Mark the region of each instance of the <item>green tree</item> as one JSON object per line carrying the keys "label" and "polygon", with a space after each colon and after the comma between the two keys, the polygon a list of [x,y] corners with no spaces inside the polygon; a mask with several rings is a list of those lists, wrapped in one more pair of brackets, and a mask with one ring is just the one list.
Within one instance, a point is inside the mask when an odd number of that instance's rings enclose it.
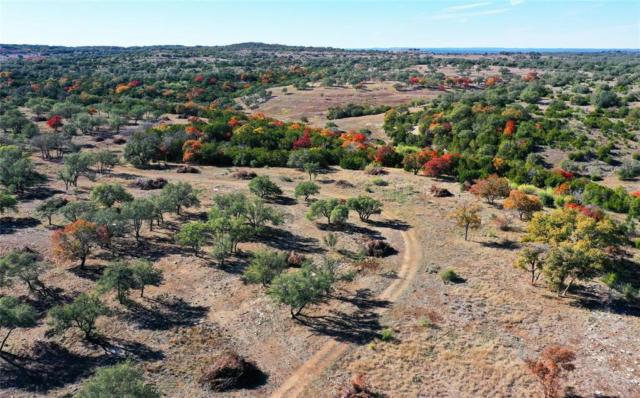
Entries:
{"label": "green tree", "polygon": [[59,211],[68,222],[74,222],[80,219],[84,219],[88,220],[93,218],[93,215],[99,210],[93,202],[78,200],[67,203],[63,206]]}
{"label": "green tree", "polygon": [[1,192],[0,193],[0,215],[4,214],[6,210],[11,210],[15,212],[17,212],[17,207],[18,201],[12,196],[8,194]]}
{"label": "green tree", "polygon": [[153,385],[147,384],[146,385],[142,371],[137,368],[130,362],[124,362],[124,363],[100,369],[95,376],[85,382],[82,387],[77,396],[79,398],[159,398],[161,395]]}
{"label": "green tree", "polygon": [[309,197],[318,194],[320,191],[319,186],[314,183],[310,181],[305,181],[307,182],[302,182],[297,185],[295,189],[295,194],[296,198],[302,196],[304,196],[305,201],[309,202]]}
{"label": "green tree", "polygon": [[101,316],[108,314],[108,310],[102,303],[97,295],[90,295],[86,293],[80,293],[71,303],[53,308],[48,312],[52,319],[51,323],[56,334],[60,334],[71,328],[77,328],[81,330],[87,339],[91,339],[94,333],[96,320]]}
{"label": "green tree", "polygon": [[290,273],[283,273],[274,278],[270,287],[268,293],[273,300],[280,304],[289,306],[292,318],[296,318],[307,305],[321,301],[331,292],[333,284],[335,281],[335,275],[332,264],[326,262],[323,266],[316,268],[310,265],[305,265],[300,269]]}
{"label": "green tree", "polygon": [[274,183],[270,180],[268,176],[259,176],[250,181],[249,186],[250,192],[263,199],[272,199],[282,194],[282,190]]}
{"label": "green tree", "polygon": [[518,260],[516,264],[518,267],[530,273],[531,277],[531,284],[534,285],[538,279],[543,269],[544,251],[539,247],[527,247],[520,252],[521,256]]}
{"label": "green tree", "polygon": [[344,224],[348,219],[349,212],[349,208],[345,205],[338,205],[331,211],[330,220],[331,224]]}
{"label": "green tree", "polygon": [[20,149],[15,146],[0,146],[0,184],[4,186],[11,192],[15,192],[21,195],[26,190],[42,180],[42,176],[36,172],[33,164],[28,157],[24,155]]}
{"label": "green tree", "polygon": [[133,273],[133,277],[134,287],[135,288],[140,290],[140,297],[144,297],[144,290],[147,285],[157,285],[162,279],[163,270],[155,268],[151,262],[140,260],[131,265],[131,269]]}
{"label": "green tree", "polygon": [[309,179],[311,180],[316,177],[319,173],[321,169],[320,164],[317,162],[308,162],[303,165],[303,167],[304,171],[309,175]]}
{"label": "green tree", "polygon": [[118,115],[114,115],[110,117],[108,121],[109,125],[115,132],[117,135],[119,132],[121,127],[126,125],[127,123],[126,119],[123,117]]}
{"label": "green tree", "polygon": [[108,150],[103,150],[95,152],[94,157],[95,163],[97,166],[99,173],[104,174],[112,169],[118,162],[118,155]]}
{"label": "green tree", "polygon": [[189,247],[193,250],[195,255],[199,257],[200,248],[206,244],[210,239],[210,228],[208,224],[199,221],[195,221],[183,225],[175,236],[176,241],[181,245]]}
{"label": "green tree", "polygon": [[137,132],[130,138],[125,147],[124,152],[124,158],[136,168],[143,168],[148,166],[151,160],[155,159],[159,149],[162,145],[162,141],[160,136],[153,132]]}
{"label": "green tree", "polygon": [[275,226],[282,224],[284,217],[282,212],[275,207],[267,206],[263,200],[256,198],[251,200],[247,200],[244,204],[244,210],[241,215],[252,230],[252,234],[255,235],[261,234],[268,222]]}
{"label": "green tree", "polygon": [[358,213],[360,220],[364,221],[368,221],[371,215],[376,214],[381,214],[382,210],[382,202],[365,195],[362,195],[357,197],[348,199],[346,203],[349,209],[356,211]]}
{"label": "green tree", "polygon": [[133,230],[136,241],[139,242],[140,235],[140,231],[144,221],[149,221],[150,225],[155,217],[155,208],[154,204],[151,200],[143,198],[136,198],[129,202],[125,203],[122,207],[122,216],[130,222]]}
{"label": "green tree", "polygon": [[92,201],[106,207],[112,207],[116,203],[129,202],[133,200],[133,196],[125,190],[125,189],[120,183],[101,183],[95,186],[94,186],[91,192],[90,197]]}
{"label": "green tree", "polygon": [[461,203],[453,210],[449,217],[453,219],[459,227],[464,228],[465,232],[464,237],[465,241],[468,240],[468,233],[469,229],[477,229],[481,224],[480,211],[481,211],[480,207],[474,204],[466,203]]}
{"label": "green tree", "polygon": [[309,220],[313,220],[319,217],[324,217],[327,219],[327,223],[331,225],[331,219],[332,211],[339,205],[339,201],[336,199],[325,199],[321,200],[317,200],[310,206],[306,216]]}
{"label": "green tree", "polygon": [[124,261],[116,261],[109,264],[98,281],[98,291],[102,293],[116,289],[118,301],[122,304],[126,304],[128,301],[129,290],[135,286],[132,268]]}
{"label": "green tree", "polygon": [[193,206],[197,207],[201,204],[198,198],[199,191],[194,189],[189,183],[180,182],[178,183],[171,183],[164,186],[161,193],[163,204],[164,206],[173,210],[178,215],[180,215],[180,210],[184,207],[188,208]]}
{"label": "green tree", "polygon": [[95,162],[92,154],[88,152],[79,152],[66,155],[64,158],[64,168],[59,172],[58,176],[65,184],[67,190],[70,184],[77,188],[77,183],[80,176],[84,176],[92,180],[94,179],[94,173],[91,167]]}
{"label": "green tree", "polygon": [[20,304],[17,298],[13,296],[4,296],[0,298],[0,327],[7,329],[7,333],[0,343],[0,354],[2,353],[7,340],[12,332],[17,328],[25,328],[34,326],[36,322],[37,314],[33,308],[26,304]]}
{"label": "green tree", "polygon": [[35,214],[41,218],[45,218],[48,220],[48,224],[52,226],[52,219],[53,215],[59,213],[64,206],[67,205],[67,200],[59,197],[52,197],[45,200],[39,204],[36,208]]}
{"label": "green tree", "polygon": [[39,254],[35,252],[25,250],[23,251],[14,250],[6,254],[0,258],[0,287],[5,286],[11,286],[14,281],[19,281],[26,284],[30,292],[45,296],[47,292],[44,283],[40,280],[40,276],[50,267],[48,263],[42,262]]}
{"label": "green tree", "polygon": [[288,256],[286,252],[269,251],[255,252],[253,258],[243,274],[246,280],[251,283],[260,283],[264,286],[269,285],[273,279],[287,269],[288,265]]}

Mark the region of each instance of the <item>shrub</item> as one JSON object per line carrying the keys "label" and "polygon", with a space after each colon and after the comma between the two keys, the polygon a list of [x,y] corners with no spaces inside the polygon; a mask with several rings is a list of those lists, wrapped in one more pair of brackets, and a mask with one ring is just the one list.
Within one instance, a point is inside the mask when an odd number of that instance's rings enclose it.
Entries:
{"label": "shrub", "polygon": [[251,180],[258,176],[257,175],[254,171],[241,170],[233,174],[232,177],[236,179],[245,180]]}
{"label": "shrub", "polygon": [[320,188],[314,183],[310,181],[305,181],[307,182],[302,182],[297,185],[295,189],[295,194],[296,198],[302,196],[304,196],[305,201],[309,202],[309,197],[317,194],[320,192]]}
{"label": "shrub", "polygon": [[285,270],[288,265],[288,254],[284,252],[269,251],[271,252],[258,252],[254,253],[253,258],[244,272],[243,276],[249,283],[260,283],[264,286],[268,286],[274,278]]}
{"label": "shrub", "polygon": [[95,376],[85,382],[82,387],[77,396],[79,398],[119,398],[123,397],[132,398],[158,398],[161,396],[154,386],[145,383],[142,371],[138,369],[130,362],[125,362],[121,364],[103,368],[98,371]]}
{"label": "shrub", "polygon": [[250,181],[249,186],[250,192],[261,198],[265,199],[270,198],[272,199],[282,194],[282,190],[274,183],[270,179],[268,176],[260,176],[255,178]]}
{"label": "shrub", "polygon": [[379,395],[372,392],[367,385],[362,375],[356,375],[349,381],[348,385],[341,388],[336,398],[375,398],[379,396]]}
{"label": "shrub", "polygon": [[168,182],[166,179],[159,177],[154,179],[144,178],[139,178],[134,181],[130,186],[143,190],[151,190],[162,189]]}
{"label": "shrub", "polygon": [[443,282],[448,283],[455,283],[461,279],[453,269],[447,269],[447,270],[443,272],[440,276]]}
{"label": "shrub", "polygon": [[480,227],[481,223],[481,219],[479,214],[481,210],[479,206],[473,204],[467,203],[461,203],[450,213],[449,217],[456,221],[457,226],[464,228],[465,232],[464,239],[468,241],[468,233],[469,229],[476,229]]}
{"label": "shrub", "polygon": [[108,313],[107,308],[104,306],[96,295],[89,295],[85,293],[80,293],[72,303],[52,308],[49,313],[52,319],[52,323],[55,333],[59,334],[71,328],[76,327],[85,333],[85,338],[90,339],[93,335],[95,328],[95,323],[98,317]]}
{"label": "shrub", "polygon": [[430,188],[430,193],[435,197],[449,197],[454,195],[450,192],[450,191],[446,189],[436,185],[432,185]]}
{"label": "shrub", "polygon": [[368,256],[375,257],[383,257],[392,254],[396,250],[384,240],[371,239],[367,239],[362,243],[364,254]]}
{"label": "shrub", "polygon": [[544,398],[559,398],[564,395],[561,392],[561,380],[565,373],[574,370],[575,366],[571,363],[575,360],[575,353],[569,349],[556,345],[544,349],[537,359],[526,359],[525,362],[529,370],[538,380],[541,384],[543,389]]}
{"label": "shrub", "polygon": [[7,295],[7,296],[0,297],[0,327],[7,329],[7,333],[0,343],[0,354],[2,353],[5,344],[8,338],[14,329],[30,327],[35,325],[37,314],[33,308],[26,304],[20,304],[16,297]]}
{"label": "shrub", "polygon": [[372,183],[377,186],[387,186],[388,184],[386,181],[381,178],[377,178],[379,177],[372,179]]}
{"label": "shrub", "polygon": [[393,329],[385,329],[381,331],[381,340],[386,341],[391,341],[393,338]]}

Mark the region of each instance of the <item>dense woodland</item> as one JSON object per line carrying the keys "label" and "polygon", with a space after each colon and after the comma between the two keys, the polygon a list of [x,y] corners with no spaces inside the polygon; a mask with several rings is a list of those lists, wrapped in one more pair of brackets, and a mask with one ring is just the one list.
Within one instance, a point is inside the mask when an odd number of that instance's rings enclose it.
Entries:
{"label": "dense woodland", "polygon": [[[635,53],[507,53],[480,57],[440,56],[418,51],[353,51],[246,43],[222,47],[61,47],[4,45],[0,47],[0,218],[0,242],[11,234],[22,216],[38,220],[31,228],[51,229],[46,250],[26,243],[0,253],[0,362],[10,370],[0,381],[0,387],[27,394],[62,392],[83,397],[116,396],[152,397],[167,394],[138,364],[150,361],[133,347],[129,353],[104,360],[95,375],[84,373],[56,385],[40,374],[37,351],[4,346],[22,331],[41,329],[30,336],[68,350],[67,339],[75,333],[95,347],[111,350],[115,343],[95,325],[100,317],[134,317],[147,288],[160,286],[173,276],[136,252],[164,232],[173,238],[169,245],[182,256],[210,262],[219,269],[234,269],[244,283],[258,286],[276,308],[282,307],[299,326],[310,323],[304,312],[328,301],[375,262],[398,253],[390,243],[371,233],[355,248],[337,250],[347,231],[379,226],[371,217],[381,217],[389,199],[381,196],[390,169],[400,169],[417,186],[430,180],[433,201],[451,194],[451,186],[473,199],[457,202],[443,215],[459,228],[466,243],[473,231],[491,223],[500,231],[520,231],[515,264],[532,286],[543,286],[563,298],[593,284],[608,287],[607,300],[615,296],[623,314],[638,306],[640,282],[637,258],[640,189],[635,180],[640,174],[640,57]],[[362,91],[378,82],[392,82],[396,92],[438,92],[432,101],[416,100],[400,106],[348,103],[328,108],[325,126],[312,125],[303,115],[299,121],[280,121],[259,110],[281,86],[300,93],[327,88]],[[206,391],[242,390],[263,372],[233,351],[210,361],[197,379]],[[128,186],[112,179],[124,172],[196,174],[208,166],[232,170],[241,190],[210,195],[190,182],[139,177]],[[577,354],[561,346],[550,346],[537,357],[523,361],[548,397],[560,397],[561,380]],[[257,245],[306,218],[322,232],[323,255],[302,255],[302,248],[253,249]],[[385,139],[373,138],[368,128],[341,130],[333,120],[381,115]],[[321,182],[338,171],[373,177],[362,192],[346,180],[340,180],[345,194],[338,198]],[[62,277],[49,278],[53,268],[84,275],[101,265],[92,281],[81,289],[57,286]],[[378,397],[358,377],[340,391],[341,397]],[[465,282],[451,266],[438,274],[445,285]],[[302,177],[275,179],[270,169],[288,168]],[[383,329],[370,340],[393,341],[393,329]],[[129,379],[128,390],[114,392],[113,379]],[[290,201],[304,209],[297,220],[286,207]],[[195,211],[206,201],[204,212]]]}

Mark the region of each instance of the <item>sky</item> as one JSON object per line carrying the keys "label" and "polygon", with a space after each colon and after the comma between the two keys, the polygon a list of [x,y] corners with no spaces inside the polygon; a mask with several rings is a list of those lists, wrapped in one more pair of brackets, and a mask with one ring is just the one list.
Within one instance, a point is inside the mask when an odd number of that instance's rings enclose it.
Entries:
{"label": "sky", "polygon": [[221,45],[245,42],[259,42],[311,46],[327,46],[343,48],[440,47],[565,48],[640,48],[640,1],[534,0],[467,1],[413,0],[380,1],[376,0],[253,0],[169,0],[0,0],[0,44],[40,44],[73,46],[96,45],[130,46],[171,44],[188,45]]}

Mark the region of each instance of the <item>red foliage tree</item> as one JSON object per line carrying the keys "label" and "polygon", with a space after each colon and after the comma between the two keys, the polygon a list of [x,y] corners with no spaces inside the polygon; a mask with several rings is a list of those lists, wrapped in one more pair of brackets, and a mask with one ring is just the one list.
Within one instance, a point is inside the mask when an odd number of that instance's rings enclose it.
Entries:
{"label": "red foliage tree", "polygon": [[63,126],[62,119],[62,117],[58,115],[55,115],[50,118],[46,122],[49,127],[55,130]]}
{"label": "red foliage tree", "polygon": [[575,367],[572,362],[575,360],[575,353],[568,349],[557,345],[545,348],[537,359],[526,359],[526,364],[531,373],[538,379],[542,386],[543,392],[545,398],[557,398],[561,397],[561,379],[564,373],[572,371]]}
{"label": "red foliage tree", "polygon": [[571,172],[560,169],[554,171],[555,173],[560,175],[564,177],[565,179],[570,181],[571,180],[576,176]]}
{"label": "red foliage tree", "polygon": [[186,140],[183,145],[183,162],[188,163],[195,161],[200,152],[202,148],[202,144],[198,141],[190,139],[192,140]]}
{"label": "red foliage tree", "polygon": [[432,177],[437,177],[447,173],[452,170],[455,165],[456,161],[460,156],[459,154],[455,153],[450,153],[439,157],[435,157],[428,161],[424,166],[424,175]]}
{"label": "red foliage tree", "polygon": [[374,161],[384,166],[395,166],[398,160],[398,155],[393,146],[388,145],[384,145],[378,147],[374,156]]}
{"label": "red foliage tree", "polygon": [[84,268],[87,256],[90,254],[91,248],[109,239],[109,234],[107,228],[85,220],[81,219],[67,225],[62,229],[58,229],[52,236],[53,252],[55,256],[64,259],[76,259],[81,261],[80,268]]}
{"label": "red foliage tree", "polygon": [[293,143],[292,148],[294,150],[301,148],[307,148],[311,147],[310,133],[310,129],[305,129],[303,135],[300,137]]}

